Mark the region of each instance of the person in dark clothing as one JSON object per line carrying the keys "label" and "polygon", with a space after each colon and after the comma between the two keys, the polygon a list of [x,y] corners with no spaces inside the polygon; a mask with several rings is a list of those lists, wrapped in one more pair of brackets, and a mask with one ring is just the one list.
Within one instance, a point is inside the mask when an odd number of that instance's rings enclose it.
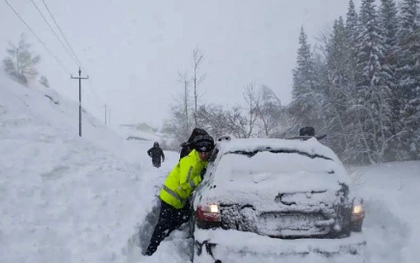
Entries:
{"label": "person in dark clothing", "polygon": [[147,153],[152,159],[152,162],[153,166],[158,168],[161,166],[161,162],[164,162],[165,158],[165,156],[162,149],[160,147],[158,142],[154,142],[154,143],[153,147],[148,150]]}
{"label": "person in dark clothing", "polygon": [[207,167],[209,158],[214,148],[214,141],[212,137],[208,135],[200,135],[195,138],[191,145],[193,149],[186,157],[182,158],[169,174],[160,192],[160,198],[161,204],[159,218],[154,230],[147,249],[142,254],[150,256],[154,253],[161,242],[166,237],[174,230],[180,227],[183,223],[188,222],[191,215],[191,211],[189,199],[196,187],[201,183],[203,170]]}
{"label": "person in dark clothing", "polygon": [[189,221],[191,214],[191,208],[189,200],[182,209],[176,209],[170,205],[163,201],[160,201],[160,209],[158,221],[157,225],[156,225],[149,244],[147,248],[143,253],[143,255],[149,256],[153,255],[160,243],[173,231],[177,229],[184,223]]}
{"label": "person in dark clothing", "polygon": [[198,128],[194,128],[187,142],[185,142],[181,144],[180,159],[186,156],[192,151],[193,147],[192,148],[192,143],[197,136],[200,135],[208,135],[208,134],[204,129]]}
{"label": "person in dark clothing", "polygon": [[315,138],[319,141],[323,139],[327,136],[326,134],[319,136],[315,136],[315,128],[310,126],[306,126],[299,129],[299,136],[289,137],[286,139],[292,139],[307,140],[313,138]]}

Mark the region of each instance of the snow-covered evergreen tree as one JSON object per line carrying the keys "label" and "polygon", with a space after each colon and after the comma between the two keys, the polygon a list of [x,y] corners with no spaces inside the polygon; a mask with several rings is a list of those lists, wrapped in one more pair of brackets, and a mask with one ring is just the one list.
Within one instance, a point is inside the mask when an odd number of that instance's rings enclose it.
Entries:
{"label": "snow-covered evergreen tree", "polygon": [[356,66],[357,62],[357,44],[359,33],[359,17],[355,9],[355,6],[353,0],[349,0],[349,6],[346,18],[346,31],[348,51],[349,52],[348,57],[349,60],[347,65],[349,74],[349,85],[355,88],[358,81],[358,78],[362,75],[360,71],[359,73]]}
{"label": "snow-covered evergreen tree", "polygon": [[307,41],[307,36],[302,27],[299,39],[299,47],[297,55],[297,66],[293,71],[292,101],[289,108],[290,114],[294,119],[296,131],[297,131],[299,127],[306,126],[312,126],[319,130],[324,127],[323,115],[322,110],[323,96],[319,90],[320,86],[314,70],[314,63],[310,49],[310,45]]}
{"label": "snow-covered evergreen tree", "polygon": [[30,50],[31,46],[26,40],[26,37],[22,34],[19,41],[18,46],[10,42],[9,45],[10,47],[6,49],[8,56],[3,60],[4,68],[5,72],[13,79],[23,85],[27,85],[29,81],[34,79],[38,74],[36,67],[40,60],[40,56],[36,55]]}
{"label": "snow-covered evergreen tree", "polygon": [[398,47],[397,88],[396,94],[398,99],[399,111],[399,117],[401,124],[401,130],[397,132],[402,134],[398,149],[400,160],[415,159],[420,159],[420,80],[420,31],[419,18],[420,14],[419,7],[420,0],[403,0],[400,12],[401,25],[398,37],[399,40]]}
{"label": "snow-covered evergreen tree", "polygon": [[401,124],[399,120],[399,108],[400,106],[398,101],[396,72],[398,53],[398,34],[399,26],[398,11],[395,0],[381,0],[381,5],[379,9],[378,18],[379,25],[382,31],[383,41],[383,68],[388,72],[387,86],[391,89],[392,95],[391,101],[392,113],[391,137],[388,145],[392,146],[388,149],[386,158],[389,160],[394,160],[398,154],[398,141],[400,140],[401,130]]}
{"label": "snow-covered evergreen tree", "polygon": [[330,146],[341,158],[345,159],[344,153],[347,153],[348,121],[346,118],[346,111],[350,108],[351,98],[351,89],[355,73],[354,70],[353,58],[351,57],[352,51],[349,45],[349,39],[342,17],[335,21],[331,35],[326,47],[326,62],[328,81],[325,92],[326,98],[326,102],[324,106],[324,110],[327,120],[327,129],[328,139]]}
{"label": "snow-covered evergreen tree", "polygon": [[363,73],[357,85],[357,103],[352,107],[355,124],[356,134],[351,138],[350,145],[357,145],[357,160],[361,161],[366,160],[372,163],[383,162],[388,145],[391,131],[391,91],[388,85],[390,77],[389,71],[383,63],[384,59],[384,48],[381,28],[379,26],[374,0],[363,0],[360,12],[360,28],[357,46],[358,55],[357,58],[357,69]]}

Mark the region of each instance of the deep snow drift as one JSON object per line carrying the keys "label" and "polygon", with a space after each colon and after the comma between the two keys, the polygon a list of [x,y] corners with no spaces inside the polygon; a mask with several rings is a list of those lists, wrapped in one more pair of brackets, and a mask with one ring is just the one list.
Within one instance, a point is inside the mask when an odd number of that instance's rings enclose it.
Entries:
{"label": "deep snow drift", "polygon": [[[153,144],[153,138],[149,141],[128,140],[107,128],[87,113],[83,112],[83,138],[78,137],[78,105],[61,97],[51,89],[25,88],[2,76],[0,83],[0,262],[12,263],[35,262],[167,262],[183,263],[189,262],[191,241],[188,237],[186,228],[174,232],[164,241],[152,257],[143,257],[137,247],[137,227],[145,228],[156,203],[156,197],[166,176],[178,160],[178,153],[165,151],[166,159],[161,168],[154,168],[146,152]],[[367,240],[371,262],[417,262],[420,257],[420,228],[418,224],[420,192],[420,162],[405,162],[353,168],[349,168],[356,185],[366,202],[366,217],[363,231]]]}

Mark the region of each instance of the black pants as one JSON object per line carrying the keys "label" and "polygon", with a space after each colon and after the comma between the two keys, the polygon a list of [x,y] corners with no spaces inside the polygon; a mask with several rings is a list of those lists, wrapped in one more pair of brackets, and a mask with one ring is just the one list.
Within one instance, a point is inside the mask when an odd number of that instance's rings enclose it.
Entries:
{"label": "black pants", "polygon": [[161,160],[156,158],[154,159],[152,159],[152,165],[155,167],[159,168],[161,165]]}
{"label": "black pants", "polygon": [[181,225],[189,220],[191,212],[190,207],[188,201],[184,208],[180,209],[177,209],[168,204],[161,200],[161,205],[159,217],[158,222],[155,228],[148,247],[145,252],[145,255],[152,255],[157,249],[162,240],[167,236],[174,230],[180,227]]}

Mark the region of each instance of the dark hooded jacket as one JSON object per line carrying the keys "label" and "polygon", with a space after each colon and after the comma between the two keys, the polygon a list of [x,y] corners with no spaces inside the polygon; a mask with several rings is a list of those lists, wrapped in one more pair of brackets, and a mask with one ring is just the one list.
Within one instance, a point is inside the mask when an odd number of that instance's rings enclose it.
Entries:
{"label": "dark hooded jacket", "polygon": [[162,166],[161,165],[161,162],[164,162],[165,158],[165,156],[162,149],[160,147],[158,143],[155,143],[153,147],[148,150],[147,153],[152,159],[152,162],[153,166],[158,167]]}
{"label": "dark hooded jacket", "polygon": [[188,155],[193,149],[194,148],[193,145],[194,138],[199,135],[208,135],[208,134],[204,129],[198,128],[194,128],[187,142],[185,142],[181,144],[180,159]]}

